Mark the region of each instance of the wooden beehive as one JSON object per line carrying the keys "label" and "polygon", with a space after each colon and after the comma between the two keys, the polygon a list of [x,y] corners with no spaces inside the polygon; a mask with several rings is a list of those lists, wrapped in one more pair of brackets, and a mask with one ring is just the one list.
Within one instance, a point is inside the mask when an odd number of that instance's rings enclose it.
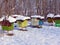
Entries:
{"label": "wooden beehive", "polygon": [[30,18],[23,16],[19,16],[21,17],[17,17],[17,22],[19,25],[19,27],[23,28],[28,26],[28,20],[26,20]]}
{"label": "wooden beehive", "polygon": [[60,27],[60,15],[55,15],[54,18],[55,25],[56,27]]}
{"label": "wooden beehive", "polygon": [[10,16],[9,15],[8,19],[2,21],[2,30],[10,31],[13,30],[14,26],[13,27],[13,22],[17,21],[16,20]]}
{"label": "wooden beehive", "polygon": [[31,26],[35,27],[39,26],[39,24],[40,16],[36,15],[32,15],[34,16],[31,16]]}
{"label": "wooden beehive", "polygon": [[47,17],[47,22],[49,23],[53,23],[53,20],[54,14],[48,14]]}
{"label": "wooden beehive", "polygon": [[40,16],[39,25],[43,25],[44,21],[44,16]]}

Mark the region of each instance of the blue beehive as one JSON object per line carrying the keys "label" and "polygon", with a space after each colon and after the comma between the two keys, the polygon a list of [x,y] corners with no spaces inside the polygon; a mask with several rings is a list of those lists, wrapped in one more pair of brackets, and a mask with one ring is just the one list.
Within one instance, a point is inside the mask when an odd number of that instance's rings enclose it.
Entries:
{"label": "blue beehive", "polygon": [[39,22],[39,25],[43,25],[43,21],[41,19]]}
{"label": "blue beehive", "polygon": [[43,25],[44,21],[43,23],[44,17],[42,16],[40,16],[39,25]]}

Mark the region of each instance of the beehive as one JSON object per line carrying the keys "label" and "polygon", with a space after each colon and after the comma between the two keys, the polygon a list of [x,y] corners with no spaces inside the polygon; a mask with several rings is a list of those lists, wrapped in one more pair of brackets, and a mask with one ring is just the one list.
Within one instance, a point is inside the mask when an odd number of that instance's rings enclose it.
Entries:
{"label": "beehive", "polygon": [[[13,18],[10,15],[9,18],[4,21],[4,20],[2,21],[2,30],[6,30],[7,31],[13,30],[14,27],[13,25],[13,22],[15,22],[17,20]],[[6,23],[4,24],[4,22]],[[5,21],[6,21],[6,22]]]}
{"label": "beehive", "polygon": [[55,15],[51,13],[47,15],[47,19],[48,25],[53,26],[54,16]]}
{"label": "beehive", "polygon": [[47,18],[48,23],[53,23],[53,20],[54,14],[49,14],[48,13]]}
{"label": "beehive", "polygon": [[40,16],[39,25],[43,25],[44,21],[44,16]]}
{"label": "beehive", "polygon": [[26,20],[30,18],[29,17],[21,16],[17,18],[17,22],[19,25],[19,27],[23,28],[28,26],[28,20]]}
{"label": "beehive", "polygon": [[35,27],[39,26],[39,24],[40,16],[38,15],[35,15],[31,16],[31,26]]}
{"label": "beehive", "polygon": [[56,15],[54,16],[55,24],[56,27],[60,27],[60,15]]}

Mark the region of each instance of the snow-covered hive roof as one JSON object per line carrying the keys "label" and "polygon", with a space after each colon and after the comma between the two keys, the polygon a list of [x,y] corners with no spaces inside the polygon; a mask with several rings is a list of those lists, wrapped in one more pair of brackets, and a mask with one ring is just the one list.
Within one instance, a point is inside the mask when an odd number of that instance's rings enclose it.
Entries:
{"label": "snow-covered hive roof", "polygon": [[60,17],[60,15],[58,14],[53,17]]}
{"label": "snow-covered hive roof", "polygon": [[2,17],[1,16],[0,21],[2,21],[6,18],[4,17]]}
{"label": "snow-covered hive roof", "polygon": [[12,17],[23,17],[23,15],[18,15],[14,14],[16,15],[12,15]]}
{"label": "snow-covered hive roof", "polygon": [[17,21],[16,20],[16,19],[10,16],[9,16],[7,20],[12,23],[13,22]]}
{"label": "snow-covered hive roof", "polygon": [[46,16],[49,17],[53,18],[54,16],[54,14],[50,13]]}
{"label": "snow-covered hive roof", "polygon": [[20,16],[15,19],[17,20],[23,20],[30,19],[30,17],[22,16]]}
{"label": "snow-covered hive roof", "polygon": [[25,17],[25,19],[30,19],[30,17]]}
{"label": "snow-covered hive roof", "polygon": [[33,15],[30,17],[35,18],[40,18],[40,15]]}
{"label": "snow-covered hive roof", "polygon": [[12,17],[16,16],[20,16],[18,15],[14,14],[16,15],[11,15]]}
{"label": "snow-covered hive roof", "polygon": [[40,19],[44,19],[44,16],[40,16]]}
{"label": "snow-covered hive roof", "polygon": [[44,19],[44,16],[36,15],[30,16],[33,18],[37,18]]}

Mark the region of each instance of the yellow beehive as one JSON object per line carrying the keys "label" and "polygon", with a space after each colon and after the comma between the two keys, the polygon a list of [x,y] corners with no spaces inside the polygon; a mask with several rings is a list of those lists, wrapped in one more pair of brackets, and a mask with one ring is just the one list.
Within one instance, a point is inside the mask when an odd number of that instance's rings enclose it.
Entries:
{"label": "yellow beehive", "polygon": [[23,28],[28,26],[28,20],[26,20],[30,18],[28,17],[22,16],[16,19],[19,20],[17,22],[19,26],[19,27]]}
{"label": "yellow beehive", "polygon": [[22,28],[27,26],[28,24],[27,20],[23,20],[22,23],[20,19],[18,22],[17,20],[17,22],[20,28],[21,26]]}

